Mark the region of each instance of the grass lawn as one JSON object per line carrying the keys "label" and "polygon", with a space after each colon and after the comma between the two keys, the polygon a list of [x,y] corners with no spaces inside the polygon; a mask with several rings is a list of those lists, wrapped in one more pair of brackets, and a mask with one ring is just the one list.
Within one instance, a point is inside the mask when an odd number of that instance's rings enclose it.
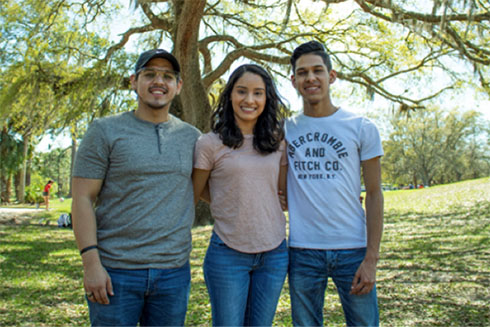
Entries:
{"label": "grass lawn", "polygon": [[[490,306],[490,178],[482,179],[423,189],[385,192],[385,231],[383,237],[381,259],[378,266],[378,292],[381,322],[383,326],[490,326]],[[60,213],[69,211],[70,201],[52,201],[52,211],[39,213],[13,221],[4,219],[0,224],[0,326],[81,326],[88,325],[88,312],[83,295],[81,263],[71,230],[56,227],[56,220]],[[194,248],[191,256],[192,272],[192,286],[186,325],[210,325],[211,320],[210,309],[201,266],[211,232],[211,226],[193,228]],[[331,282],[328,288],[324,313],[326,326],[344,326],[343,312]],[[289,297],[286,283],[278,307],[274,325],[291,325]]]}

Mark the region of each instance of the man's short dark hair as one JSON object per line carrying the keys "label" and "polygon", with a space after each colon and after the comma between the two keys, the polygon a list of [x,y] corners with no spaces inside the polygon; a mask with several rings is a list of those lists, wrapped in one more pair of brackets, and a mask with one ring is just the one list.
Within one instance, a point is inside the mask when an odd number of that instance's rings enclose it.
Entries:
{"label": "man's short dark hair", "polygon": [[328,71],[331,71],[332,65],[330,57],[321,43],[317,41],[310,41],[300,45],[294,50],[290,60],[292,66],[293,74],[295,74],[296,62],[302,55],[308,54],[312,54],[320,56],[326,66]]}

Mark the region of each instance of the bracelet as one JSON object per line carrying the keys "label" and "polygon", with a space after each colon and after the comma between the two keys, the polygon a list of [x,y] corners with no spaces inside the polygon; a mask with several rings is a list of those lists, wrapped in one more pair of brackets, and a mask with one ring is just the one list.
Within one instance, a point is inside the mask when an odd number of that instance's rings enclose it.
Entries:
{"label": "bracelet", "polygon": [[81,255],[86,252],[93,249],[98,249],[98,246],[96,245],[90,245],[92,246],[88,246],[84,248],[81,250],[80,251],[80,255]]}

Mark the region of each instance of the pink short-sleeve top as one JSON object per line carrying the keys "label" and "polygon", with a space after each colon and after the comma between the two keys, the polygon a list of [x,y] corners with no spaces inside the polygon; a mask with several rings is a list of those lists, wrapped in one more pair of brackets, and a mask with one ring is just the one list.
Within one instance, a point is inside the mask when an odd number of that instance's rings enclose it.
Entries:
{"label": "pink short-sleeve top", "polygon": [[271,250],[279,246],[286,236],[286,220],[278,198],[278,184],[280,165],[287,166],[287,159],[285,155],[285,145],[283,140],[278,151],[268,154],[261,154],[253,148],[253,135],[245,135],[243,145],[236,149],[225,146],[217,134],[211,132],[201,136],[197,141],[194,156],[194,168],[211,171],[209,179],[210,203],[211,213],[215,221],[213,229],[226,245],[238,251],[248,253],[257,253]]}

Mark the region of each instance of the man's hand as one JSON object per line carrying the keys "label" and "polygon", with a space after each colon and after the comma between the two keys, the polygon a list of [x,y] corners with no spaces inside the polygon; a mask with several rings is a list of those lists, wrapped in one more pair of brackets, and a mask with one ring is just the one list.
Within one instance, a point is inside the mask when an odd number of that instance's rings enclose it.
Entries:
{"label": "man's hand", "polygon": [[108,304],[110,303],[108,295],[111,296],[114,296],[111,279],[109,275],[103,266],[99,263],[95,263],[87,267],[84,267],[84,287],[86,294],[88,298],[91,302],[97,302],[101,304]]}
{"label": "man's hand", "polygon": [[351,288],[350,294],[357,295],[363,295],[369,293],[373,288],[375,284],[376,280],[376,260],[372,259],[368,260],[365,258],[359,267],[354,277]]}

